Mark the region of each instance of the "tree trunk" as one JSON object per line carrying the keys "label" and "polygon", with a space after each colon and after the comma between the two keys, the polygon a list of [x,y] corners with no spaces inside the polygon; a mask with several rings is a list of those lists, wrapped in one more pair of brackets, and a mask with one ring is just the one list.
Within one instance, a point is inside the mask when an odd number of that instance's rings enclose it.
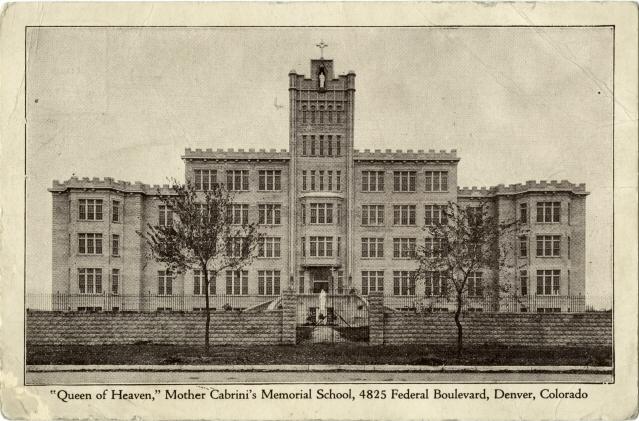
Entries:
{"label": "tree trunk", "polygon": [[206,266],[203,266],[202,270],[203,270],[204,277],[205,299],[206,322],[205,325],[205,350],[207,354],[210,346],[210,311],[209,288],[209,279],[208,272]]}
{"label": "tree trunk", "polygon": [[457,357],[461,356],[462,351],[463,347],[462,334],[462,326],[460,320],[460,315],[462,307],[462,298],[461,293],[457,293],[457,306],[454,317],[457,328]]}

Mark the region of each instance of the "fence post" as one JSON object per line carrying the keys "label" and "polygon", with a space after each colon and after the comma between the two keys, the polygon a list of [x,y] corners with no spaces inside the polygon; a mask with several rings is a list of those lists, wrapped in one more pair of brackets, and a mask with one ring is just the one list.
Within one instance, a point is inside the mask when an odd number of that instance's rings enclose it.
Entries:
{"label": "fence post", "polygon": [[369,306],[368,310],[369,320],[369,345],[382,345],[384,341],[384,300],[383,293],[379,291],[369,292],[368,301]]}
{"label": "fence post", "polygon": [[290,288],[282,292],[282,330],[281,343],[287,345],[294,345],[296,342],[296,317],[297,297],[293,289]]}

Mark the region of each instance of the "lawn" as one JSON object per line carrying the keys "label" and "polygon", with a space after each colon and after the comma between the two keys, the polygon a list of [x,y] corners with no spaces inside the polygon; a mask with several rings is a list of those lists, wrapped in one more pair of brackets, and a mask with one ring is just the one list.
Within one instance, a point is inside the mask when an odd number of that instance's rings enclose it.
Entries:
{"label": "lawn", "polygon": [[352,343],[334,344],[284,345],[244,347],[232,346],[212,346],[208,353],[201,347],[151,344],[119,345],[77,345],[57,346],[27,345],[27,364],[33,365],[48,364],[60,365],[64,364],[75,365],[103,364],[108,365],[208,365],[287,364],[352,364],[356,365],[371,364],[383,365],[390,364],[413,365],[566,365],[611,366],[612,352],[610,347],[575,348],[571,347],[535,347],[469,346],[458,359],[453,346],[396,345],[370,346]]}

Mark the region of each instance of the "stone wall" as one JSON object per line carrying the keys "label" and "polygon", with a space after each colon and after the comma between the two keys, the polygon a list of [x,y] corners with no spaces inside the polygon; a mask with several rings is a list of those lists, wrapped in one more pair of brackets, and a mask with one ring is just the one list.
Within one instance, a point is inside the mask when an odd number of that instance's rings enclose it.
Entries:
{"label": "stone wall", "polygon": [[[532,313],[466,313],[462,320],[464,344],[494,344],[524,346],[612,346],[612,314],[608,312],[593,312],[591,313],[550,313],[546,314]],[[432,313],[414,313],[386,312],[384,316],[383,339],[382,344],[393,344],[420,343],[427,344],[456,344],[457,330],[452,314]]]}
{"label": "stone wall", "polygon": [[[27,344],[37,345],[104,344],[130,344],[146,342],[158,344],[197,345],[204,345],[205,317],[204,312],[173,313],[169,312],[139,313],[84,313],[28,312],[26,322]],[[274,345],[284,343],[291,343],[291,335],[283,335],[283,310],[260,312],[211,312],[210,344],[215,345]],[[295,339],[294,321],[293,317],[292,343]]]}

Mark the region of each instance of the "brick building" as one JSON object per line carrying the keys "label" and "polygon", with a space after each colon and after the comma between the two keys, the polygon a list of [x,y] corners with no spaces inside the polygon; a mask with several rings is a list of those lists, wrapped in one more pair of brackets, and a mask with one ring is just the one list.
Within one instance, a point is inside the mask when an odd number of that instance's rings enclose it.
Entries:
{"label": "brick building", "polygon": [[[489,269],[476,274],[477,293],[485,285],[508,281],[519,295],[532,296],[585,295],[585,185],[566,182],[538,182],[486,188],[461,188],[457,186],[457,151],[430,151],[354,150],[355,72],[335,76],[332,59],[311,60],[311,76],[289,72],[289,150],[186,150],[183,156],[186,177],[202,190],[220,181],[235,193],[234,215],[240,220],[258,221],[267,235],[260,256],[244,271],[219,274],[211,290],[214,294],[246,296],[244,307],[262,302],[259,297],[275,296],[288,286],[301,293],[316,293],[322,290],[337,293],[356,291],[363,296],[376,289],[395,296],[438,294],[432,279],[412,281],[411,272],[415,265],[408,254],[411,248],[429,241],[421,227],[439,216],[439,207],[452,200],[471,206],[481,200],[490,202],[492,211],[502,219],[518,219],[528,226],[528,235],[502,239],[513,243],[514,251],[509,257],[517,269],[495,273]],[[149,257],[143,241],[137,233],[148,224],[163,224],[172,216],[157,199],[158,186],[102,179],[73,179],[63,182],[54,181],[51,191],[53,198],[53,293],[85,295],[117,294],[132,302],[116,304],[132,308],[144,306],[144,295],[191,297],[191,308],[200,308],[202,291],[199,273],[171,274]],[[110,304],[96,301],[95,307],[104,308]]]}

